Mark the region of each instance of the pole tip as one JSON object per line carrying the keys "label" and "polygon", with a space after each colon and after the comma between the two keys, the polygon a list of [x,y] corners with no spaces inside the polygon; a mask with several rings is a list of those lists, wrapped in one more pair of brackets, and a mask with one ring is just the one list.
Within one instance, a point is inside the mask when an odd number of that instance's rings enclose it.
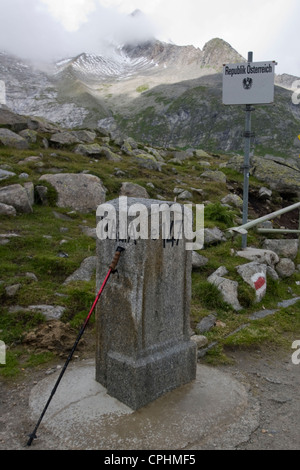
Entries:
{"label": "pole tip", "polygon": [[29,434],[29,439],[26,445],[28,447],[30,447],[32,443],[36,438],[37,440],[37,437],[35,433],[30,435]]}

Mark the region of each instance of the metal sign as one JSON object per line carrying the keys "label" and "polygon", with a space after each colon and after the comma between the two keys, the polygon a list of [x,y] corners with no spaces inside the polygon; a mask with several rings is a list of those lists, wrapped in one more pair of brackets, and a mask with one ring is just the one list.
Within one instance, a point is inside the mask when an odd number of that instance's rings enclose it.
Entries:
{"label": "metal sign", "polygon": [[240,64],[228,64],[223,66],[223,104],[228,105],[238,105],[265,104],[274,103],[274,87],[275,69],[276,61],[271,61],[269,62],[248,62]]}

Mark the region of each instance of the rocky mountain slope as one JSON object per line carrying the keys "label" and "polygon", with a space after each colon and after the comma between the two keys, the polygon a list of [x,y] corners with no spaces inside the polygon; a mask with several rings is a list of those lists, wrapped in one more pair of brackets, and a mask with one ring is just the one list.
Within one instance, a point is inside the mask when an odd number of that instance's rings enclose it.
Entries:
{"label": "rocky mountain slope", "polygon": [[[6,103],[14,112],[44,117],[63,126],[75,128],[82,126],[91,128],[104,127],[113,132],[120,131],[139,140],[159,145],[190,146],[204,146],[208,149],[239,152],[243,149],[244,113],[241,107],[226,107],[222,105],[222,63],[240,62],[246,60],[225,41],[215,38],[205,44],[203,50],[190,46],[178,46],[154,40],[138,45],[125,45],[118,47],[109,47],[105,56],[83,53],[73,58],[67,58],[53,65],[34,65],[4,53],[0,53],[0,79],[6,83]],[[284,75],[276,77],[275,104],[270,106],[258,107],[253,118],[253,126],[257,131],[254,143],[256,150],[262,154],[273,152],[295,158],[299,153],[297,136],[299,132],[300,106],[293,105],[291,98],[291,87],[296,78]]]}
{"label": "rocky mountain slope", "polygon": [[[67,348],[66,337],[70,321],[75,328],[79,327],[95,295],[95,271],[96,241],[95,215],[98,205],[120,196],[205,204],[204,250],[194,253],[193,296],[190,325],[197,330],[200,319],[210,314],[217,315],[223,326],[205,339],[205,343],[224,340],[242,326],[244,335],[245,316],[236,314],[243,310],[248,315],[260,309],[263,314],[274,310],[274,306],[293,295],[294,303],[300,299],[298,239],[269,240],[267,245],[264,235],[249,232],[249,244],[253,249],[242,254],[239,236],[231,240],[227,229],[241,224],[242,188],[241,161],[237,158],[193,148],[181,152],[171,148],[151,147],[130,138],[124,139],[103,131],[63,129],[42,119],[17,115],[0,106],[0,213],[1,221],[0,244],[1,263],[0,268],[0,340],[11,346],[9,357],[14,359],[8,374],[25,367],[28,356],[27,348],[40,349],[61,354]],[[292,204],[300,190],[299,169],[292,163],[284,159],[256,157],[250,178],[249,217],[254,218]],[[269,320],[271,327],[257,324],[257,317],[251,319],[247,338],[274,337],[274,320]],[[255,291],[246,274],[253,275],[253,268],[264,274],[263,306],[255,296]],[[293,229],[298,227],[299,211],[295,210],[287,218],[274,220],[274,227],[283,226]],[[281,320],[276,334],[281,337],[281,331],[294,331],[296,316],[285,317],[284,329]],[[293,312],[300,312],[295,305]],[[26,348],[19,354],[20,347]]]}

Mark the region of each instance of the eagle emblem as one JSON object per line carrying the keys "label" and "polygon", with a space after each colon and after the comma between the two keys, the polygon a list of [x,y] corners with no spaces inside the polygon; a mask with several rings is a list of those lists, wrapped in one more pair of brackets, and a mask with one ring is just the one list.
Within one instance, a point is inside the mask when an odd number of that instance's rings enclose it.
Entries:
{"label": "eagle emblem", "polygon": [[253,80],[253,79],[248,77],[243,80],[243,88],[246,90],[248,90],[252,88]]}

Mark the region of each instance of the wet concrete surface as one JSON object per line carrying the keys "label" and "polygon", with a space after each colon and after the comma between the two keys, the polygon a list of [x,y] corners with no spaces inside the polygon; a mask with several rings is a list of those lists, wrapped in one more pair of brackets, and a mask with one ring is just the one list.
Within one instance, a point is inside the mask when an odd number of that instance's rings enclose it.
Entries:
{"label": "wet concrete surface", "polygon": [[[144,450],[159,449],[163,450],[234,449],[240,444],[247,441],[252,432],[258,427],[259,417],[259,404],[248,392],[246,387],[230,374],[198,363],[196,381],[168,393],[139,410],[134,411],[108,395],[105,388],[95,381],[95,364],[92,359],[72,364],[66,372],[54,396],[38,431],[38,439],[32,443],[31,449],[86,450]],[[38,382],[31,390],[29,401],[30,414],[32,423],[38,420],[56,382],[59,371]]]}

